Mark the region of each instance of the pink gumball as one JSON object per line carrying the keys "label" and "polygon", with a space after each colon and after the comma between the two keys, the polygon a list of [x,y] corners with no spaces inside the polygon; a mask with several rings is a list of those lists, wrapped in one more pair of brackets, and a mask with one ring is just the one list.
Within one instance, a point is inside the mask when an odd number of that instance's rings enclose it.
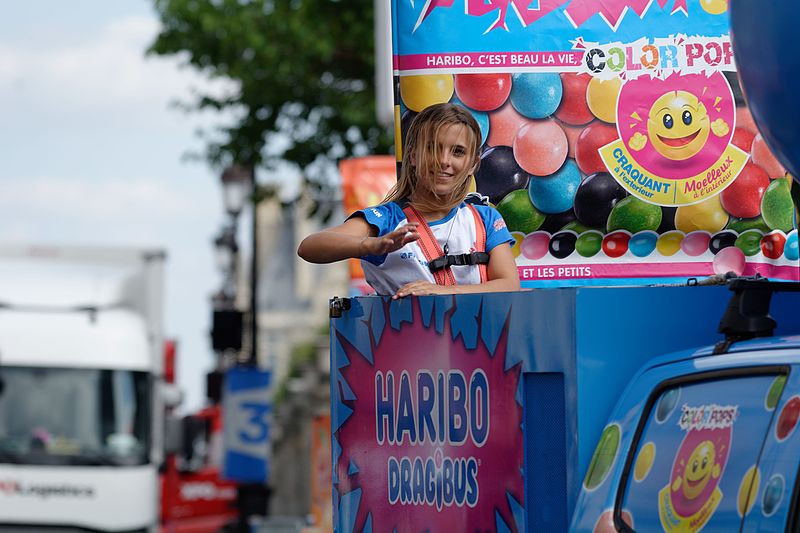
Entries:
{"label": "pink gumball", "polygon": [[737,276],[741,276],[744,271],[746,263],[746,258],[744,252],[739,248],[735,246],[729,246],[719,251],[715,256],[713,260],[713,268],[715,274],[725,274],[729,272],[734,272]]}
{"label": "pink gumball", "polygon": [[575,159],[576,155],[576,151],[577,141],[584,128],[580,127],[570,126],[562,123],[562,128],[567,136],[568,144],[568,157]]}
{"label": "pink gumball", "polygon": [[524,257],[531,260],[536,260],[545,256],[548,252],[548,247],[550,239],[549,233],[542,231],[537,231],[527,235],[521,242],[520,245],[521,252]]}
{"label": "pink gumball", "polygon": [[497,110],[489,114],[489,120],[490,126],[487,140],[487,144],[491,146],[513,146],[513,141],[517,133],[522,126],[530,121],[517,112],[510,102],[507,102]]}
{"label": "pink gumball", "polygon": [[699,256],[708,251],[711,237],[710,233],[702,231],[694,231],[685,236],[680,245],[681,250],[687,255],[693,257]]}
{"label": "pink gumball", "polygon": [[736,109],[736,128],[742,128],[754,134],[758,134],[758,130],[754,120],[748,108],[744,107],[740,107]]}
{"label": "pink gumball", "polygon": [[770,178],[779,178],[785,176],[786,170],[775,157],[769,149],[762,136],[759,134],[755,136],[752,145],[752,161],[766,171]]}
{"label": "pink gumball", "polygon": [[513,142],[513,153],[518,164],[527,172],[535,176],[548,176],[556,172],[565,162],[568,151],[568,141],[564,131],[553,119],[531,121],[520,129]]}

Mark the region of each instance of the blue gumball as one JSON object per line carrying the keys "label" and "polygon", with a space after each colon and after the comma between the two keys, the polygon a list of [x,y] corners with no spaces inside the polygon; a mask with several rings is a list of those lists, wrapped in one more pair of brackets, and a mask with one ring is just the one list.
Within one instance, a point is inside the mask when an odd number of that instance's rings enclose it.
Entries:
{"label": "blue gumball", "polygon": [[653,231],[643,231],[635,234],[631,237],[628,246],[632,254],[637,257],[645,257],[651,254],[655,249],[658,238],[658,234]]}
{"label": "blue gumball", "polygon": [[558,73],[517,73],[512,76],[512,87],[510,95],[512,105],[521,115],[534,119],[541,119],[552,115],[560,105],[563,91],[562,82]]}
{"label": "blue gumball", "polygon": [[576,192],[581,182],[581,173],[573,160],[568,159],[562,167],[552,175],[544,177],[532,177],[529,184],[529,195],[532,203],[537,209],[546,214],[553,214],[562,213],[572,208]]}
{"label": "blue gumball", "polygon": [[779,475],[775,475],[767,483],[762,496],[762,503],[763,511],[766,516],[770,516],[774,514],[782,500],[784,495],[785,483],[783,477]]}
{"label": "blue gumball", "polygon": [[673,388],[664,393],[658,403],[656,413],[656,420],[658,423],[662,423],[667,420],[674,410],[680,396],[680,388]]}
{"label": "blue gumball", "polygon": [[784,256],[789,260],[793,261],[797,261],[800,257],[800,244],[798,241],[798,230],[793,230],[787,237],[784,249]]}
{"label": "blue gumball", "polygon": [[480,111],[477,111],[467,106],[457,98],[454,97],[450,103],[461,106],[469,111],[475,119],[479,126],[481,134],[481,145],[482,147],[485,143],[489,133],[490,125],[488,113]]}
{"label": "blue gumball", "polygon": [[797,87],[800,80],[800,56],[792,46],[786,46],[785,37],[795,34],[800,16],[800,3],[796,0],[771,0],[767,2],[755,0],[731,0],[730,10],[732,42],[737,68],[751,112],[769,148],[795,179],[800,184],[800,129],[797,125],[797,118],[800,114],[800,102],[793,90],[775,90],[776,82],[783,87]]}

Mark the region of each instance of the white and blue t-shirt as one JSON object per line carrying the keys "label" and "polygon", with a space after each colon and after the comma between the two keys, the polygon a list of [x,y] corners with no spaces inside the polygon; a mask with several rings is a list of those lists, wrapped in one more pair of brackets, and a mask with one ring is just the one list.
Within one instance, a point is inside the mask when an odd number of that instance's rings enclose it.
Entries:
{"label": "white and blue t-shirt", "polygon": [[[401,287],[410,282],[424,280],[435,283],[435,279],[428,267],[428,262],[417,242],[411,242],[395,252],[378,256],[367,256],[360,258],[366,280],[379,295],[393,295]],[[476,238],[475,218],[465,202],[463,202],[442,219],[428,223],[441,248],[448,244],[449,255],[457,255],[476,251]],[[394,202],[384,204],[358,211],[351,216],[361,216],[371,225],[377,228],[378,232],[377,236],[382,236],[409,222],[400,205]],[[486,230],[486,252],[488,253],[497,246],[505,243],[514,244],[514,239],[510,234],[502,217],[496,209],[483,205],[473,205],[477,210]],[[481,283],[478,265],[451,266],[456,282],[460,285]]]}

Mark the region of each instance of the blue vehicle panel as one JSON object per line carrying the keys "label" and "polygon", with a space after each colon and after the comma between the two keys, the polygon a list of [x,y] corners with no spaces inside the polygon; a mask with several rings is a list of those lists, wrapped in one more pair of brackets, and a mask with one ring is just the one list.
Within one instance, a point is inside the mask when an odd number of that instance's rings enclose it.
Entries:
{"label": "blue vehicle panel", "polygon": [[571,531],[683,531],[786,531],[800,459],[800,440],[796,431],[800,406],[800,337],[778,337],[737,343],[729,354],[711,356],[709,350],[677,353],[653,360],[634,378],[620,400],[602,434],[584,478],[571,526]]}

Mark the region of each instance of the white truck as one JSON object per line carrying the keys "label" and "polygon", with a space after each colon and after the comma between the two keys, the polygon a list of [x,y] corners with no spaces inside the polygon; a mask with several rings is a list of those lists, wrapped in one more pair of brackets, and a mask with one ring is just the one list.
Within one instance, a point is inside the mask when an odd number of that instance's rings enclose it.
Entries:
{"label": "white truck", "polygon": [[159,519],[159,470],[164,454],[164,408],[174,394],[163,381],[162,282],[165,254],[160,250],[117,248],[0,246],[0,533],[23,531],[156,531]]}

